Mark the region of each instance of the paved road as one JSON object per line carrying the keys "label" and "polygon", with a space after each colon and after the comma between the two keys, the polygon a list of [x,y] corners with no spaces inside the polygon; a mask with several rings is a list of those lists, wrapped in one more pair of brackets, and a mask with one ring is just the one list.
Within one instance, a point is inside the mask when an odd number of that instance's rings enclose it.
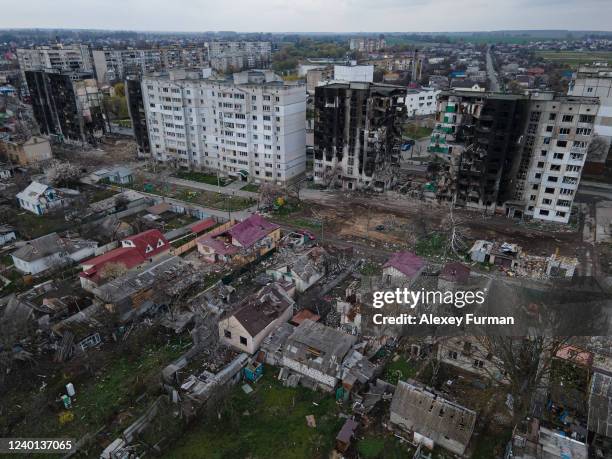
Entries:
{"label": "paved road", "polygon": [[487,73],[488,77],[490,86],[490,90],[494,92],[501,92],[498,75],[493,65],[493,61],[491,49],[490,45],[487,47],[486,60]]}

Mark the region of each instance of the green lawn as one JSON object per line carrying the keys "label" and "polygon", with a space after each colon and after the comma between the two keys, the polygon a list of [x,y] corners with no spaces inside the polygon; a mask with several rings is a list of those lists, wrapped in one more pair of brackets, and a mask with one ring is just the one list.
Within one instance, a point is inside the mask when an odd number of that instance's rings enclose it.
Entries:
{"label": "green lawn", "polygon": [[210,191],[198,190],[186,187],[164,183],[157,183],[148,181],[136,180],[130,187],[138,191],[143,191],[161,196],[177,199],[195,204],[220,210],[226,210],[234,211],[243,210],[255,204],[257,200],[250,198],[245,198],[232,195],[232,196]]}
{"label": "green lawn", "polygon": [[411,458],[414,452],[408,445],[400,443],[400,440],[391,435],[388,436],[368,435],[357,442],[357,449],[361,458],[366,459],[400,459]]}
{"label": "green lawn", "polygon": [[67,222],[62,214],[50,214],[39,216],[22,209],[20,209],[10,214],[7,223],[15,227],[23,238],[28,240],[37,238],[50,233],[55,232],[63,231],[73,226],[70,222]]}
{"label": "green lawn", "polygon": [[404,125],[403,130],[403,134],[408,137],[414,139],[420,139],[425,137],[429,137],[431,135],[432,129],[430,128],[409,123],[409,124]]}
{"label": "green lawn", "polygon": [[241,190],[251,192],[259,192],[260,184],[250,183],[241,188]]}
{"label": "green lawn", "polygon": [[[332,395],[313,391],[301,387],[293,388],[285,388],[276,378],[278,369],[266,366],[263,378],[253,386],[254,392],[247,396],[239,386],[232,388],[230,395],[223,403],[219,419],[215,416],[211,419],[199,421],[163,456],[168,459],[202,458],[211,459],[248,458],[257,459],[326,459],[334,445],[334,439],[345,420],[337,416],[338,408]],[[314,415],[316,420],[316,428],[307,427],[306,415]]]}
{"label": "green lawn", "polygon": [[414,363],[407,360],[401,355],[397,360],[390,362],[386,369],[385,374],[385,380],[390,383],[395,385],[400,380],[404,381],[415,377],[417,372],[417,368]]}
{"label": "green lawn", "polygon": [[232,182],[232,180],[223,177],[219,177],[219,181],[216,175],[206,174],[201,172],[189,171],[180,171],[175,174],[180,179],[195,181],[215,186],[219,184],[222,188]]}
{"label": "green lawn", "polygon": [[[80,373],[71,374],[65,370],[46,380],[48,384],[43,392],[36,387],[30,393],[24,392],[25,388],[14,387],[6,396],[8,410],[0,420],[0,433],[6,434],[9,420],[21,419],[20,423],[13,425],[13,433],[28,436],[52,437],[59,436],[79,438],[86,433],[95,431],[101,427],[106,426],[105,431],[114,435],[127,426],[147,405],[150,400],[145,400],[137,407],[134,399],[151,389],[155,389],[159,380],[159,374],[163,367],[183,353],[189,340],[173,336],[169,342],[151,330],[151,337],[138,340],[141,345],[136,344],[122,351],[118,350],[111,360],[94,374]],[[74,416],[73,420],[62,425],[59,421],[59,413],[49,408],[57,405],[56,399],[65,391],[65,385],[69,382],[73,382],[77,394],[70,411]],[[99,351],[90,350],[94,359]],[[103,351],[110,344],[102,344]]]}

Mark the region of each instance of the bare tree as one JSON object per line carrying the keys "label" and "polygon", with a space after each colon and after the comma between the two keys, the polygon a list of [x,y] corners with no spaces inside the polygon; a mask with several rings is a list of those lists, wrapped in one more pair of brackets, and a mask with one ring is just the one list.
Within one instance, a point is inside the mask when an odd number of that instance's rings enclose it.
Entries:
{"label": "bare tree", "polygon": [[128,271],[126,265],[122,263],[118,262],[109,262],[102,267],[100,271],[100,277],[108,281],[115,279],[123,275]]}
{"label": "bare tree", "polygon": [[81,175],[80,169],[69,162],[63,162],[56,160],[51,163],[46,172],[47,178],[52,185],[59,186],[65,186],[72,185],[78,182]]}
{"label": "bare tree", "polygon": [[513,402],[512,407],[514,425],[525,418],[530,412],[534,395],[548,386],[552,362],[559,350],[566,345],[569,337],[552,338],[543,336],[533,337],[489,336],[477,337],[478,343],[483,347],[487,354],[496,357],[489,360],[484,368],[492,378],[501,374],[508,382],[508,391],[512,397]]}
{"label": "bare tree", "polygon": [[452,203],[449,203],[449,213],[448,218],[449,222],[448,227],[448,249],[457,256],[460,257],[462,252],[466,247],[466,239],[463,233],[464,221],[456,216],[454,210]]}

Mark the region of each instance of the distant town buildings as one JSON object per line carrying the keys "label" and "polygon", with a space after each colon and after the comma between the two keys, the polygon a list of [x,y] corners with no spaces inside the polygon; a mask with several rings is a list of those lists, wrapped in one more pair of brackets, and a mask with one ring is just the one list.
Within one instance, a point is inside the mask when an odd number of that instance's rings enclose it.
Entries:
{"label": "distant town buildings", "polygon": [[345,82],[361,82],[372,83],[373,81],[374,65],[334,65],[334,80]]}
{"label": "distant town buildings", "polygon": [[244,69],[267,68],[271,60],[271,42],[223,41],[213,41],[208,43],[208,54],[210,65],[213,69],[222,72],[226,72],[231,71],[236,72]]}
{"label": "distant town buildings", "polygon": [[356,51],[364,53],[370,53],[382,50],[386,47],[386,41],[384,35],[380,35],[376,38],[370,37],[361,37],[351,38],[349,42],[349,47],[351,51]]}
{"label": "distant town buildings", "polygon": [[405,114],[406,109],[405,105],[406,89],[398,86],[368,83],[333,83],[317,87],[315,93],[314,158],[314,182],[328,186],[337,184],[344,189],[351,190],[369,187],[380,190],[388,188],[392,183],[395,176],[392,166],[399,162],[400,123]]}
{"label": "distant town buildings", "polygon": [[143,104],[145,111],[152,159],[178,167],[190,169],[219,171],[221,174],[257,182],[270,182],[282,184],[290,182],[305,171],[305,161],[306,93],[304,84],[284,82],[270,71],[255,70],[234,74],[232,78],[220,79],[206,78],[197,72],[171,72],[165,75],[145,76],[142,81]]}

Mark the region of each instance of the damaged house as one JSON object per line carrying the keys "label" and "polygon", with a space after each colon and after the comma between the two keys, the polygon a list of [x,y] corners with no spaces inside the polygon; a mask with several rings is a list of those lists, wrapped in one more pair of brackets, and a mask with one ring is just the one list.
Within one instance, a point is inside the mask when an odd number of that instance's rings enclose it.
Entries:
{"label": "damaged house", "polygon": [[263,340],[283,323],[287,322],[293,316],[294,302],[284,286],[275,282],[264,287],[255,294],[243,300],[237,310],[230,316],[221,320],[219,324],[219,336],[221,341],[231,347],[240,351],[254,354],[259,348]]}
{"label": "damaged house", "polygon": [[406,113],[405,101],[407,89],[402,87],[377,83],[355,82],[334,82],[315,88],[314,166],[314,182],[326,186],[338,185],[347,190],[370,188],[381,191],[392,187],[399,164],[401,136],[400,124]]}
{"label": "damaged house", "polygon": [[473,433],[477,417],[476,412],[443,398],[439,395],[414,382],[399,381],[392,400],[390,411],[390,422],[413,433],[415,443],[421,443],[432,449],[436,444],[456,454],[464,454]]}
{"label": "damaged house", "polygon": [[321,247],[314,247],[300,254],[296,257],[292,254],[291,260],[286,260],[275,267],[267,270],[267,274],[269,274],[276,280],[282,280],[294,282],[296,291],[300,293],[304,292],[322,278],[325,274],[325,259],[328,253]]}
{"label": "damaged house", "polygon": [[198,251],[206,261],[213,263],[220,262],[232,262],[242,265],[253,261],[275,249],[280,238],[280,226],[266,220],[258,214],[254,214],[246,219],[220,232],[214,231],[196,240]]}
{"label": "damaged house", "polygon": [[72,194],[74,197],[80,193],[78,191],[63,189],[57,189],[48,185],[33,181],[26,188],[16,195],[20,207],[37,215],[43,215],[55,209],[65,207],[70,201],[69,196],[65,196]]}
{"label": "damaged house", "polygon": [[327,391],[332,391],[342,378],[343,368],[342,363],[356,341],[356,337],[307,319],[302,322],[293,332],[286,342],[282,354],[282,365],[291,372],[297,373],[302,384],[313,389],[320,388]]}

